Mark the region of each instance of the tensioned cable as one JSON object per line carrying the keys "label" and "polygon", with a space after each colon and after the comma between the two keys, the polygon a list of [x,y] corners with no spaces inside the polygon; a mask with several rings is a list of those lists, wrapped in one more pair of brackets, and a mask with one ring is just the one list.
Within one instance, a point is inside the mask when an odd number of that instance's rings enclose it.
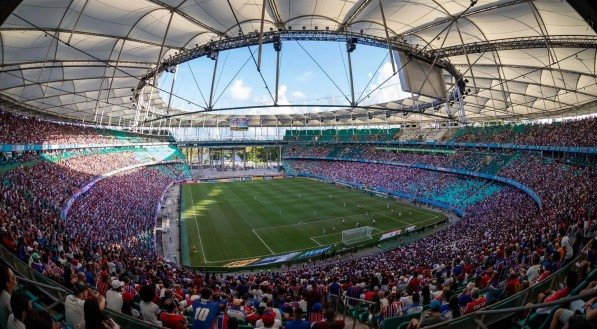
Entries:
{"label": "tensioned cable", "polygon": [[[261,78],[261,79],[264,84],[265,89],[267,90],[273,104],[275,100],[266,82],[264,77],[259,68],[256,60],[254,56],[254,52],[250,50],[250,46],[247,46],[247,48],[250,53],[258,73]],[[240,32],[243,37],[244,33],[242,27],[230,2],[230,0],[227,0],[227,2],[236,22]]]}
{"label": "tensioned cable", "polygon": [[[27,85],[21,86],[24,87],[39,85],[46,85],[46,87],[57,91],[64,92],[64,94],[49,96],[46,98],[57,97],[63,95],[74,95],[82,97],[89,100],[95,101],[98,99],[85,95],[85,92],[81,92],[71,91],[51,86],[49,84],[55,81],[43,82],[39,83],[33,80],[25,78],[24,76],[15,74],[10,72],[3,71],[2,74],[6,74],[31,83]],[[117,104],[108,102],[104,100],[99,100],[100,102],[109,105],[125,107],[123,104]],[[37,101],[39,100],[31,99],[27,101]],[[47,105],[56,106],[55,104],[45,104]],[[20,86],[14,86],[17,87],[22,87]],[[123,78],[122,76],[118,78]],[[40,99],[43,99],[47,97],[45,97]]]}
{"label": "tensioned cable", "polygon": [[[473,95],[477,95],[480,91],[487,90],[491,91],[494,88],[511,81],[514,82],[518,82],[525,83],[522,81],[514,81],[517,79],[525,76],[531,73],[547,68],[572,57],[577,55],[582,52],[583,52],[589,49],[585,48],[560,59],[559,60],[541,67],[538,67],[534,69],[514,77],[506,80],[503,80],[494,85],[488,87],[482,88],[477,88],[473,94],[469,93],[469,96]],[[491,110],[496,110],[508,114],[508,111],[503,109],[494,108]],[[462,73],[463,76],[472,69],[469,65],[466,71]],[[510,103],[517,105],[524,105],[529,102],[521,103]],[[448,89],[448,92],[457,85],[455,84]],[[551,86],[545,85],[539,84],[540,86],[553,87]],[[558,87],[552,86],[556,89]],[[537,98],[541,99],[540,97]]]}
{"label": "tensioned cable", "polygon": [[337,42],[338,47],[340,54],[340,58],[341,56],[343,64],[343,68],[345,72],[345,76],[347,80],[347,85],[351,86],[350,85],[350,78],[348,72],[347,73],[346,63],[344,59],[343,53],[341,48],[340,46],[340,42]]}
{"label": "tensioned cable", "polygon": [[339,87],[335,82],[328,74],[320,65],[311,55],[300,43],[298,40],[295,40],[295,41],[311,59],[333,84],[340,92],[348,102],[350,105],[351,101],[348,98],[342,91]]}
{"label": "tensioned cable", "polygon": [[[212,105],[212,106],[216,104],[217,102],[239,74],[249,61],[251,58],[250,56],[244,63],[237,71],[235,75],[233,76],[229,82],[216,99]],[[254,50],[250,53],[253,55],[254,54]]]}
{"label": "tensioned cable", "polygon": [[217,77],[217,82],[214,88],[216,91],[219,86],[219,82],[220,83],[223,71],[226,66],[227,60],[229,56],[230,52],[228,51],[227,51],[225,56],[224,61],[220,68],[220,71]]}
{"label": "tensioned cable", "polygon": [[[57,91],[64,92],[61,95],[74,95],[79,96],[92,101],[96,101],[97,99],[85,95],[84,92],[75,92],[66,90],[48,85],[46,87]],[[31,85],[47,84],[43,82],[42,83],[38,83],[35,81],[24,77],[10,72],[2,72],[2,74],[6,74],[28,82],[33,83]],[[39,99],[30,99],[29,101],[33,101],[38,102],[42,104],[51,106],[52,107],[60,107],[55,104],[48,103],[44,102]],[[99,101],[105,104],[114,106],[125,107],[125,104],[118,104],[112,103],[102,100]],[[59,95],[50,97],[56,97],[61,96]],[[90,115],[94,115],[91,112]],[[70,105],[75,105],[73,104],[67,104]],[[9,94],[5,91],[3,92]]]}
{"label": "tensioned cable", "polygon": [[[141,79],[121,69],[116,65],[112,65],[107,61],[99,58],[81,49],[76,47],[71,44],[64,41],[54,35],[49,33],[42,28],[38,26],[26,19],[13,12],[11,14],[21,20],[43,33],[47,36],[51,37],[68,46],[104,64],[109,67],[121,72],[130,77],[140,82]],[[176,95],[172,95],[170,92],[160,88],[154,84],[148,81],[146,84],[175,97],[204,109],[206,108],[202,106],[185,98]]]}
{"label": "tensioned cable", "polygon": [[373,74],[368,82],[360,94],[358,98],[359,100],[363,94],[367,89],[367,88],[370,84],[385,62],[386,59],[389,55],[387,52],[385,56],[379,65],[376,70],[374,74]]}
{"label": "tensioned cable", "polygon": [[199,91],[200,94],[207,107],[207,101],[203,94],[195,76],[189,63],[190,62],[186,62],[186,63],[189,68],[189,70],[192,76],[196,86]]}
{"label": "tensioned cable", "polygon": [[[414,55],[416,55],[420,53],[430,45],[430,43],[443,33],[447,29],[450,27],[462,16],[477,3],[478,0],[471,0],[470,5],[462,12],[457,16],[445,27],[425,44],[422,48],[417,50]],[[379,85],[368,93],[365,97],[361,98],[356,102],[357,104],[372,94],[384,84],[397,74],[399,72],[409,63],[415,58],[412,56],[395,71],[391,76],[386,79]],[[435,56],[439,56],[439,54]]]}

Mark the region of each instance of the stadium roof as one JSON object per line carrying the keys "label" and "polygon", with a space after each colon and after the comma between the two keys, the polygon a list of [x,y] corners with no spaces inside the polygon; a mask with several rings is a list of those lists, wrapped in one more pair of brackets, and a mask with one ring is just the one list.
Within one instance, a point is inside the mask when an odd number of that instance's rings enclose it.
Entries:
{"label": "stadium roof", "polygon": [[[89,123],[129,125],[151,119],[132,105],[135,99],[152,97],[150,112],[161,118],[167,106],[149,85],[152,75],[165,69],[173,58],[183,61],[206,49],[213,40],[240,40],[240,45],[255,43],[255,31],[261,30],[273,33],[295,30],[317,33],[323,30],[347,34],[358,34],[371,39],[386,40],[386,26],[390,41],[421,50],[428,56],[434,56],[456,70],[466,83],[467,95],[462,104],[468,121],[556,117],[570,111],[597,112],[597,35],[594,28],[579,12],[590,16],[590,0],[506,1],[478,1],[472,6],[470,0],[411,0],[407,1],[349,0],[218,0],[207,1],[187,0],[3,0],[0,17],[0,96],[27,107],[47,114]],[[302,125],[315,118],[325,122],[372,123],[429,120],[458,117],[457,104],[401,113],[405,109],[412,109],[430,100],[419,96],[363,108],[348,108],[322,113],[254,116],[250,121],[267,125]],[[207,123],[226,120],[227,115],[212,113],[185,114],[173,108],[167,115],[178,115],[169,120],[171,125],[186,125],[206,119]],[[456,77],[446,76],[447,90],[456,83]]]}

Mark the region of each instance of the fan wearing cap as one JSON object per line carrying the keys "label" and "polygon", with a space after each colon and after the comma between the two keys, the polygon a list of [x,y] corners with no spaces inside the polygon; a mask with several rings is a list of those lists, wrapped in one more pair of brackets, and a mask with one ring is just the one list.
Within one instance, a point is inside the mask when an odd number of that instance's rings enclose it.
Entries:
{"label": "fan wearing cap", "polygon": [[441,310],[442,304],[437,300],[432,300],[430,304],[430,308],[422,313],[420,319],[411,319],[406,329],[414,329],[421,328],[446,321],[447,321],[447,318],[441,314]]}
{"label": "fan wearing cap", "polygon": [[44,266],[41,260],[41,257],[39,253],[35,252],[33,252],[30,258],[29,266],[35,270],[40,273],[43,273],[44,271]]}
{"label": "fan wearing cap", "polygon": [[271,328],[276,329],[281,328],[282,324],[280,320],[276,319],[276,314],[270,309],[266,309],[266,310],[261,319],[256,322],[256,328]]}
{"label": "fan wearing cap", "polygon": [[319,303],[315,303],[317,304],[314,304],[311,310],[312,311],[308,313],[307,319],[308,321],[311,325],[316,322],[321,321],[324,319],[324,315],[322,312],[322,305]]}
{"label": "fan wearing cap", "polygon": [[106,292],[106,308],[113,310],[120,313],[123,305],[123,301],[122,288],[125,284],[125,283],[116,279],[111,282],[111,289]]}

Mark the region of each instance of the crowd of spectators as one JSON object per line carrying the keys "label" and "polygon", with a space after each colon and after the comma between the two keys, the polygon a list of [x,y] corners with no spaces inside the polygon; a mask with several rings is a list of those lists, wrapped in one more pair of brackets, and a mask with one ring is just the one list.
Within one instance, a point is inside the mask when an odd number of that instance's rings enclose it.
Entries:
{"label": "crowd of spectators", "polygon": [[[315,328],[343,327],[330,310],[325,310],[328,292],[377,301],[371,312],[380,322],[389,317],[421,312],[424,304],[431,308],[416,326],[431,321],[453,318],[473,311],[542,280],[578,254],[585,234],[594,230],[596,199],[594,191],[597,176],[594,168],[572,166],[525,154],[502,165],[498,174],[518,180],[534,189],[545,202],[541,211],[529,196],[511,187],[505,187],[468,206],[464,217],[441,231],[388,252],[318,264],[312,267],[299,265],[272,272],[258,272],[226,276],[209,274],[173,267],[155,254],[153,236],[156,208],[164,189],[172,182],[185,176],[179,165],[159,166],[128,171],[101,181],[74,204],[65,220],[59,219],[58,212],[67,197],[98,173],[113,168],[107,163],[85,174],[83,168],[92,164],[86,159],[70,158],[60,165],[41,161],[31,167],[19,167],[0,176],[0,238],[3,245],[32,267],[73,291],[66,319],[72,326],[92,318],[107,327],[116,325],[109,319],[98,316],[98,309],[105,307],[173,328],[185,328],[188,314],[197,326],[208,318],[233,328],[239,319],[258,327],[275,327],[283,322],[300,324],[305,313]],[[456,175],[417,169],[355,162],[291,160],[287,164],[296,171],[388,190],[403,191],[427,197],[435,197],[467,180]],[[396,155],[385,151],[391,157],[446,164],[431,155]],[[114,162],[114,167],[126,165],[130,159],[124,157]],[[375,157],[375,150],[366,149],[358,156]],[[467,288],[456,297],[455,290],[467,282]],[[205,315],[201,310],[207,307],[214,310]],[[320,149],[315,152],[319,156],[328,151]],[[0,295],[0,310],[6,301]],[[457,163],[474,163],[467,158]]]}
{"label": "crowd of spectators", "polygon": [[520,145],[578,146],[583,147],[595,147],[597,144],[597,117],[592,117],[578,120],[571,120],[560,122],[556,122],[549,124],[526,124],[483,127],[471,127],[459,128],[452,139],[457,142],[501,143],[510,143]]}
{"label": "crowd of spectators", "polygon": [[446,153],[440,152],[434,152],[434,150],[413,148],[408,151],[404,150],[392,151],[392,149],[381,148],[374,146],[361,145],[341,146],[307,146],[303,147],[293,146],[287,147],[285,151],[285,156],[304,157],[321,157],[358,159],[397,162],[412,165],[422,165],[460,169],[476,172],[493,173],[507,163],[515,153],[503,151],[499,152],[486,152],[478,150],[474,151],[463,149]]}
{"label": "crowd of spectators", "polygon": [[42,120],[37,118],[17,115],[7,112],[3,112],[0,108],[0,131],[4,132],[0,137],[0,144],[33,144],[37,145],[60,144],[66,145],[71,144],[112,144],[116,143],[120,144],[154,142],[159,142],[158,138],[127,132],[117,132],[113,130],[103,129],[86,126],[48,121]]}
{"label": "crowd of spectators", "polygon": [[[321,177],[332,180],[362,185],[370,189],[382,189],[388,191],[395,191],[408,194],[414,197],[429,199],[454,206],[458,206],[478,192],[482,186],[490,183],[472,178],[467,178],[454,174],[431,171],[423,169],[404,167],[398,167],[390,165],[342,161],[321,161],[293,160],[287,162],[295,173]],[[474,199],[474,202],[480,202],[482,199]]]}

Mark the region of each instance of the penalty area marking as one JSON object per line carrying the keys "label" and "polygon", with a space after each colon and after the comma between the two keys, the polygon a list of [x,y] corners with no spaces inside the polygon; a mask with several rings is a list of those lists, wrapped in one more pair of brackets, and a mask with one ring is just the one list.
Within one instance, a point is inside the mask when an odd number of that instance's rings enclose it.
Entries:
{"label": "penalty area marking", "polygon": [[[334,221],[338,220],[342,218],[346,218],[346,219],[355,217],[360,216],[364,216],[362,215],[356,214],[354,215],[338,217],[330,217],[332,218],[321,216],[311,217],[301,221],[297,223],[291,224],[282,225],[266,227],[252,229],[256,231],[261,230],[267,230],[277,228],[285,227],[298,226],[296,225],[310,224],[319,223],[329,221]],[[320,220],[314,221],[308,221],[308,220],[314,218],[325,218]]]}

